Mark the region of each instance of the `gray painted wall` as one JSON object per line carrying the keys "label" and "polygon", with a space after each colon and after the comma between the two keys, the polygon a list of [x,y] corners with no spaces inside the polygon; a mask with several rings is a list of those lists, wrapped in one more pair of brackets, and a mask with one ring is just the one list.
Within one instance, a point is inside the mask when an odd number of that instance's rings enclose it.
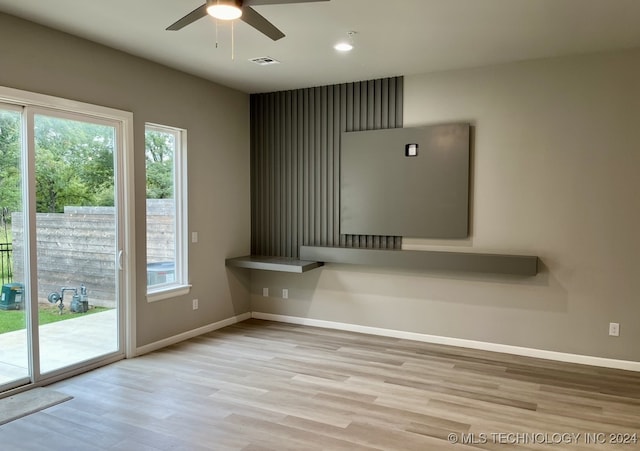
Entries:
{"label": "gray painted wall", "polygon": [[[224,264],[225,257],[249,253],[250,239],[249,96],[245,94],[109,48],[6,15],[0,15],[0,85],[130,111],[134,113],[136,206],[145,205],[144,123],[150,122],[188,129],[189,231],[199,231],[199,243],[190,245],[189,253],[192,290],[189,295],[152,303],[146,303],[145,228],[145,210],[136,208],[137,345],[141,346],[249,311],[248,275],[240,273],[227,274]],[[190,304],[193,298],[199,298],[199,310],[193,311]]]}
{"label": "gray painted wall", "polygon": [[[471,236],[459,242],[403,239],[404,249],[483,251],[540,255],[543,272],[532,278],[407,271],[333,264],[298,276],[256,271],[252,272],[252,310],[444,336],[594,356],[640,361],[640,206],[640,49],[626,51],[515,63],[476,69],[405,77],[405,127],[447,122],[468,121],[476,128],[471,183]],[[289,300],[261,297],[261,287],[269,287],[272,294],[288,287]],[[608,337],[608,322],[620,322],[620,338]]]}

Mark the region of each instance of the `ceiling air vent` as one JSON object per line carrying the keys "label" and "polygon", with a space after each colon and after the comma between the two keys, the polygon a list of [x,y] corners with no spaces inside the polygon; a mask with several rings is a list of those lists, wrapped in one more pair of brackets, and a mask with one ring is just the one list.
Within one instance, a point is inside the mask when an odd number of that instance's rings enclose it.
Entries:
{"label": "ceiling air vent", "polygon": [[250,61],[256,64],[263,66],[276,64],[280,64],[280,62],[270,57],[256,57],[258,58],[253,58],[248,61]]}

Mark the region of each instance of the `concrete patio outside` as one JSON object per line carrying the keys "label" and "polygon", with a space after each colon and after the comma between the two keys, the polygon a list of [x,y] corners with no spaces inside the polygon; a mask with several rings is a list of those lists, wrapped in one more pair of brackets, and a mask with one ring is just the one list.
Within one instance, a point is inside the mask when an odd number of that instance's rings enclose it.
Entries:
{"label": "concrete patio outside", "polygon": [[[111,309],[106,311],[39,326],[41,373],[50,371],[116,351],[118,343],[117,309]],[[0,334],[0,385],[29,376],[28,365],[27,334],[25,329],[16,331]]]}

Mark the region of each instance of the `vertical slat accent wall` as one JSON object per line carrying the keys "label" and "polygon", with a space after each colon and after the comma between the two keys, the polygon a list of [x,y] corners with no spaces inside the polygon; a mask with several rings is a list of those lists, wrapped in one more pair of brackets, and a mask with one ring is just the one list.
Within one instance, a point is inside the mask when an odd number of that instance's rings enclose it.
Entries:
{"label": "vertical slat accent wall", "polygon": [[251,252],[255,255],[297,257],[300,245],[392,249],[401,248],[401,237],[381,236],[340,235],[340,138],[342,132],[402,127],[403,95],[403,77],[394,77],[375,80],[271,93],[251,95],[251,173],[252,231]]}

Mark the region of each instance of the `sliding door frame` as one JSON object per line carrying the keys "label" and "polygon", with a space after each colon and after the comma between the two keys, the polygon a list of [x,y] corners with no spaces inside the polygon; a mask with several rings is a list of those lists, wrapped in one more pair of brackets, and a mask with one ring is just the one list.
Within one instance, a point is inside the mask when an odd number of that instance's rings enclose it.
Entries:
{"label": "sliding door frame", "polygon": [[[25,351],[27,354],[27,374],[24,376],[0,385],[0,393],[6,392],[30,384],[34,373],[32,362],[32,339],[30,321],[30,315],[25,315],[25,330],[24,328],[26,346]],[[25,135],[26,128],[26,119],[24,106],[9,102],[0,97],[0,110],[16,112],[20,115],[20,123],[19,152],[21,165],[24,165],[25,144],[27,139]],[[22,205],[25,206],[28,201],[25,195],[25,188],[28,183],[24,178],[21,171],[20,181],[21,199]],[[26,208],[23,207],[22,216],[26,215]],[[26,294],[23,294],[23,299],[27,299]],[[29,243],[25,243],[25,255],[26,253],[26,245]]]}
{"label": "sliding door frame", "polygon": [[123,358],[135,356],[136,345],[135,320],[135,239],[133,114],[129,112],[0,86],[0,103],[22,108],[22,161],[24,166],[22,180],[25,229],[30,239],[25,240],[25,257],[30,271],[25,295],[36,298],[30,294],[37,293],[37,278],[32,276],[38,260],[33,242],[35,235],[35,142],[33,134],[35,114],[52,114],[58,117],[67,117],[92,119],[99,123],[108,123],[116,128],[117,138],[114,151],[114,179],[122,181],[115,184],[117,224],[116,237],[117,246],[115,259],[118,272],[117,287],[120,300],[118,312],[118,351],[102,358],[92,359],[42,376],[39,363],[39,348],[37,316],[37,302],[31,302],[27,323],[27,336],[32,382],[5,393],[11,393],[24,390],[33,386],[44,385]]}

